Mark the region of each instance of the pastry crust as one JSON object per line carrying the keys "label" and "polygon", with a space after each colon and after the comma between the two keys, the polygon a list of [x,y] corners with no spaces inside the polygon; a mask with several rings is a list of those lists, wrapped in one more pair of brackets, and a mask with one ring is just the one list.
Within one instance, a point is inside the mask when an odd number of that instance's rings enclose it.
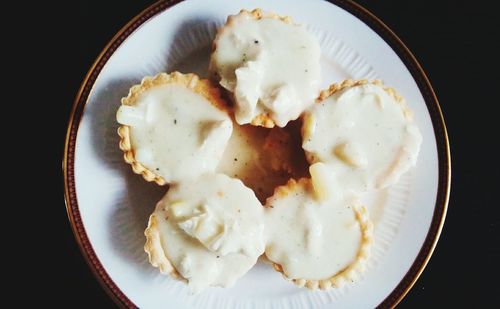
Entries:
{"label": "pastry crust", "polygon": [[[177,72],[173,72],[169,74],[165,73],[160,73],[154,76],[148,76],[144,77],[140,84],[132,86],[127,97],[122,98],[121,105],[134,106],[138,98],[143,92],[158,86],[170,84],[179,84],[206,98],[212,105],[220,110],[227,112],[228,106],[221,96],[220,90],[208,80],[199,78],[196,74],[184,74]],[[134,173],[142,175],[145,180],[149,182],[154,182],[161,186],[167,183],[164,178],[152,171],[136,160],[134,148],[131,142],[130,133],[131,127],[126,125],[121,125],[117,131],[120,138],[119,145],[120,149],[124,152],[124,159],[126,163],[130,164]]]}
{"label": "pastry crust", "polygon": [[332,84],[326,89],[320,92],[320,94],[317,99],[315,103],[319,103],[328,97],[332,95],[337,92],[344,90],[344,89],[367,84],[372,84],[380,87],[400,105],[403,111],[405,116],[408,120],[412,120],[412,114],[410,110],[409,110],[403,97],[398,94],[394,88],[388,87],[383,84],[381,80],[374,80],[370,81],[365,79],[357,80],[348,79],[338,83]]}
{"label": "pastry crust", "polygon": [[[213,54],[217,48],[217,43],[222,33],[228,28],[234,25],[237,19],[246,17],[255,20],[260,20],[265,18],[276,19],[288,24],[294,24],[291,18],[287,16],[281,16],[271,12],[266,12],[259,8],[257,8],[251,11],[242,9],[238,14],[228,16],[227,20],[224,26],[218,31],[214,40],[212,44],[212,54],[209,66],[210,76],[213,76],[218,83],[221,79],[216,70],[214,60]],[[250,124],[256,126],[261,126],[267,128],[272,128],[276,125],[273,119],[269,115],[268,113],[262,113],[257,115],[251,120]],[[229,95],[234,103],[236,100],[233,94],[231,92]]]}
{"label": "pastry crust", "polygon": [[267,153],[270,162],[271,168],[275,171],[284,171],[290,175],[294,172],[293,159],[293,150],[292,139],[289,133],[281,128],[277,127],[270,130],[264,141],[263,148]]}
{"label": "pastry crust", "polygon": [[[304,287],[310,289],[319,289],[323,290],[333,288],[340,288],[347,282],[355,279],[357,275],[363,271],[370,254],[370,250],[373,239],[373,225],[369,218],[368,210],[364,206],[356,205],[352,208],[356,219],[359,224],[361,235],[360,245],[356,255],[356,259],[346,267],[334,275],[329,278],[318,280],[297,278],[295,279],[288,278],[280,264],[273,261],[266,256],[266,257],[272,264],[274,269],[282,274],[284,278],[292,282],[299,287]],[[281,198],[286,196],[295,190],[301,187],[307,187],[311,186],[310,178],[302,178],[297,181],[291,178],[287,184],[276,188],[273,196],[267,199],[265,208],[272,204],[271,201],[276,198]]]}
{"label": "pastry crust", "polygon": [[158,229],[156,216],[152,214],[149,219],[147,228],[144,233],[146,237],[146,242],[144,248],[145,251],[148,255],[149,261],[151,265],[158,268],[162,274],[166,274],[170,275],[176,279],[186,281],[179,273],[168,259],[165,254],[163,249],[161,245],[160,232]]}
{"label": "pastry crust", "polygon": [[265,247],[263,231],[264,227],[263,213],[264,209],[252,191],[238,179],[215,173],[208,173],[196,178],[173,185],[156,205],[155,209],[149,218],[148,225],[144,233],[146,239],[144,250],[147,254],[151,265],[158,268],[162,274],[169,275],[190,285],[195,294],[202,289],[211,286],[229,287],[240,277],[253,267],[259,256],[263,254]]}

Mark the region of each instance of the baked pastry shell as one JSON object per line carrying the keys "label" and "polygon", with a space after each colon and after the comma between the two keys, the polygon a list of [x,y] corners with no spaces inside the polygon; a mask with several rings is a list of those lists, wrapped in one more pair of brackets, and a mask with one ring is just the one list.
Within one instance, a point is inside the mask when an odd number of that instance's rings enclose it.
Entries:
{"label": "baked pastry shell", "polygon": [[[140,84],[131,87],[127,96],[121,99],[121,104],[131,106],[135,105],[140,95],[152,88],[164,85],[173,84],[177,84],[183,86],[204,97],[214,106],[220,110],[228,113],[229,107],[221,95],[219,88],[213,85],[211,81],[205,79],[201,79],[195,74],[183,74],[179,72],[173,72],[169,74],[165,73],[160,73],[154,76],[148,76],[144,77]],[[131,140],[131,127],[127,125],[120,125],[117,132],[120,138],[119,143],[119,147],[124,153],[123,157],[126,163],[130,164],[134,173],[141,175],[147,182],[154,182],[159,185],[164,185],[168,183],[162,176],[149,169],[136,159],[134,147]]]}
{"label": "baked pastry shell", "polygon": [[[373,225],[369,218],[369,214],[366,208],[356,204],[353,208],[356,220],[359,224],[361,235],[360,244],[354,260],[349,265],[332,276],[325,279],[321,279],[289,278],[284,271],[282,266],[271,259],[266,255],[266,257],[271,263],[274,269],[282,274],[285,279],[290,281],[300,287],[304,287],[310,289],[319,289],[324,290],[332,288],[340,288],[347,282],[352,281],[365,270],[367,259],[369,259],[371,246],[373,242]],[[268,201],[274,197],[284,197],[301,187],[306,185],[310,185],[310,178],[302,178],[297,181],[291,178],[287,184],[276,188],[273,197],[268,198]],[[265,207],[269,207],[267,201]]]}
{"label": "baked pastry shell", "polygon": [[[283,16],[270,12],[266,12],[259,8],[257,8],[251,11],[247,10],[241,10],[238,14],[229,16],[224,26],[219,29],[212,44],[212,53],[209,65],[210,76],[214,78],[217,83],[222,79],[217,72],[215,62],[213,55],[217,48],[217,43],[221,35],[226,29],[235,25],[240,18],[250,18],[254,20],[260,20],[264,18],[276,19],[288,24],[292,25],[293,23],[292,19],[287,16]],[[269,113],[262,113],[257,115],[251,120],[250,124],[256,126],[261,126],[267,128],[272,128],[276,125],[273,119],[271,118]],[[231,98],[232,102],[237,102],[234,94],[227,90],[225,90],[228,96]]]}
{"label": "baked pastry shell", "polygon": [[[413,114],[407,106],[405,100],[398,94],[394,88],[387,87],[379,80],[374,80],[370,81],[365,79],[361,80],[356,80],[348,79],[338,83],[331,84],[327,89],[321,91],[315,103],[316,104],[320,104],[324,100],[336,93],[346,89],[362,85],[370,84],[375,85],[380,87],[399,104],[406,119],[410,121],[413,119]],[[309,129],[313,116],[307,112],[304,112],[301,117],[302,119],[302,124],[301,133],[303,141],[311,137],[311,132]],[[307,161],[311,164],[315,163],[316,161],[313,153],[304,150]]]}

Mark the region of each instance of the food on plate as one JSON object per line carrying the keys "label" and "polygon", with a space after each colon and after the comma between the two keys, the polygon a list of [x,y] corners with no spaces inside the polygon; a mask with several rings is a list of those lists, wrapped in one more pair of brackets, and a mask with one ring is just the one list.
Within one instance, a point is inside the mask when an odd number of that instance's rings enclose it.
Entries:
{"label": "food on plate", "polygon": [[216,171],[241,180],[247,186],[253,190],[260,201],[265,204],[266,198],[272,195],[275,187],[286,184],[288,179],[307,176],[308,164],[301,149],[300,123],[291,123],[285,128],[275,127],[271,129],[248,125],[239,125],[233,122],[233,132],[218,166]]}
{"label": "food on plate", "polygon": [[243,10],[237,15],[229,16],[226,23],[218,32],[213,44],[210,68],[219,84],[230,92],[234,102],[235,116],[237,124],[250,124],[258,126],[271,127],[275,126],[284,127],[289,121],[297,119],[304,110],[313,103],[319,92],[320,74],[320,49],[318,41],[301,26],[294,24],[289,17],[284,17],[257,9],[251,11]]}
{"label": "food on plate", "polygon": [[154,181],[161,185],[199,176],[205,172],[214,171],[218,165],[232,132],[232,123],[227,105],[220,95],[220,91],[207,80],[200,79],[194,74],[183,74],[174,72],[170,74],[161,73],[153,77],[145,77],[140,84],[132,87],[127,97],[123,98],[117,113],[117,120],[121,125],[118,130],[120,137],[120,147],[123,151],[125,161],[131,165],[135,173],[140,174],[148,181]]}
{"label": "food on plate", "polygon": [[265,254],[272,263],[275,269],[299,286],[314,289],[327,289],[333,287],[340,287],[346,281],[352,281],[363,270],[365,263],[369,256],[372,239],[373,228],[368,215],[366,209],[353,199],[331,194],[329,199],[317,199],[311,179],[303,178],[297,181],[291,179],[286,185],[277,188],[274,195],[266,201],[265,231],[266,245]]}
{"label": "food on plate", "polygon": [[159,268],[161,272],[186,281],[194,293],[198,292],[209,286],[230,287],[253,266],[264,250],[264,237],[263,208],[251,189],[247,188],[241,181],[222,174],[207,173],[194,180],[186,180],[172,186],[166,195],[158,203],[155,210],[151,216],[145,233],[147,240],[145,247],[152,265]]}
{"label": "food on plate", "polygon": [[315,183],[323,182],[335,188],[334,192],[342,192],[355,194],[371,190],[385,188],[396,183],[402,174],[408,171],[416,162],[422,140],[421,135],[404,100],[393,89],[384,87],[380,81],[370,82],[365,80],[357,81],[347,80],[334,85],[322,92],[316,104],[306,111],[303,116],[303,148],[306,152],[306,156],[311,164],[310,171]]}
{"label": "food on plate", "polygon": [[[230,287],[256,264],[263,253],[279,273],[300,287],[326,289],[339,287],[355,279],[365,268],[373,240],[373,226],[366,208],[358,202],[363,194],[395,184],[403,174],[416,164],[422,137],[403,98],[379,81],[344,80],[319,93],[320,73],[320,47],[315,38],[289,18],[255,9],[230,16],[215,38],[209,68],[217,85],[194,74],[164,73],[143,79],[140,85],[133,86],[117,112],[121,148],[126,162],[148,181],[172,184],[149,218],[145,247],[150,263],[164,273],[186,282],[194,294],[210,286]],[[228,94],[233,104],[227,104],[220,94]]]}

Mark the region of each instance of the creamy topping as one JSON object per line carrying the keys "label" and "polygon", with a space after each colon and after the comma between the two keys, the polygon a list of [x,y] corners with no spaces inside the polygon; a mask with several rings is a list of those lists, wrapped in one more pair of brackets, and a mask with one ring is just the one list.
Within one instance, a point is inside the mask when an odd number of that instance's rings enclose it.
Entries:
{"label": "creamy topping", "polygon": [[135,159],[156,174],[161,176],[168,182],[175,182],[188,178],[195,177],[205,172],[214,170],[218,164],[232,131],[232,122],[228,114],[212,105],[206,98],[179,84],[166,84],[149,89],[140,94],[133,106],[123,105],[118,109],[117,120],[121,124],[130,126],[130,136],[132,145],[135,152]]}
{"label": "creamy topping", "polygon": [[344,198],[320,200],[316,199],[310,180],[302,178],[298,184],[294,182],[278,189],[275,195],[266,202],[266,223],[265,227],[266,247],[266,256],[273,262],[281,265],[284,273],[288,278],[293,279],[319,280],[331,278],[355,262],[363,240],[361,228],[354,213],[355,201]]}
{"label": "creamy topping", "polygon": [[384,188],[397,182],[400,176],[416,163],[417,158],[422,138],[420,132],[408,115],[408,111],[402,102],[398,102],[381,87],[373,84],[366,84],[352,87],[335,93],[312,107],[305,115],[303,131],[303,147],[306,151],[311,163],[315,163],[310,168],[313,184],[321,190],[320,195],[328,195],[328,191],[357,193],[373,189]]}
{"label": "creamy topping", "polygon": [[216,174],[208,173],[195,180],[184,181],[171,187],[165,197],[159,202],[153,215],[156,219],[160,237],[159,248],[153,248],[161,251],[168,259],[182,276],[187,279],[193,291],[197,292],[208,286],[230,286],[253,266],[264,250],[263,232],[264,228],[263,215],[263,207],[249,188],[245,187],[241,181],[222,174]]}
{"label": "creamy topping", "polygon": [[291,24],[275,18],[267,17],[258,20],[248,12],[243,12],[229,19],[227,24],[221,30],[216,41],[216,49],[212,56],[212,64],[221,79],[220,84],[228,90],[234,93],[236,103],[235,114],[236,121],[240,124],[251,123],[256,116],[264,114],[269,116],[278,126],[283,127],[291,120],[297,119],[304,109],[312,104],[318,93],[320,74],[319,60],[320,56],[320,48],[316,39],[300,26]]}

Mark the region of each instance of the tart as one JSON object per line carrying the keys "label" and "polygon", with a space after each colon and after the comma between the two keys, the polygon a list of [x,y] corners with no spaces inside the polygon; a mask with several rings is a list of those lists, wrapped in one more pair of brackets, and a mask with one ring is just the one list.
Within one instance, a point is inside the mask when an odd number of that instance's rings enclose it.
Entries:
{"label": "tart", "polygon": [[320,49],[318,41],[302,27],[293,23],[291,18],[265,12],[259,9],[251,11],[243,10],[237,15],[229,16],[226,23],[218,32],[213,44],[213,51],[211,56],[210,69],[218,83],[228,91],[233,99],[235,112],[235,119],[238,124],[250,124],[269,128],[275,126],[284,127],[289,121],[297,119],[304,110],[313,103],[319,92],[320,72]]}
{"label": "tart", "polygon": [[335,192],[357,193],[384,188],[396,183],[402,175],[415,165],[422,139],[421,135],[404,100],[393,89],[383,86],[380,81],[371,82],[364,80],[357,81],[347,80],[339,84],[334,84],[321,93],[315,105],[304,113],[302,132],[303,141],[302,146],[311,165],[310,172],[316,175],[315,179],[335,188]]}
{"label": "tart", "polygon": [[120,147],[124,154],[125,161],[131,165],[134,172],[141,175],[148,181],[153,181],[160,185],[179,181],[189,178],[194,178],[204,173],[215,170],[221,158],[232,131],[232,123],[227,105],[220,95],[220,91],[207,80],[200,79],[194,74],[183,74],[174,72],[170,74],[161,73],[153,77],[145,77],[140,84],[132,87],[127,97],[123,98],[117,113],[117,120],[121,125],[118,130],[120,138]]}
{"label": "tart", "polygon": [[265,230],[266,244],[265,255],[273,264],[274,269],[282,273],[284,277],[299,286],[314,289],[318,288],[325,289],[342,286],[344,282],[354,280],[359,273],[363,270],[370,253],[370,247],[372,240],[373,228],[366,210],[355,200],[333,195],[326,199],[321,199],[317,197],[313,183],[310,178],[302,178],[297,181],[292,179],[284,186],[278,187],[272,197],[266,201],[266,221]]}
{"label": "tart", "polygon": [[209,286],[229,287],[252,267],[264,250],[263,227],[263,208],[253,192],[240,181],[222,174],[207,173],[194,180],[186,180],[178,184],[172,185],[168,192],[158,203],[155,210],[151,216],[145,233],[147,240],[144,248],[152,265],[159,268],[162,273],[171,275],[175,278],[186,281],[194,294]]}

